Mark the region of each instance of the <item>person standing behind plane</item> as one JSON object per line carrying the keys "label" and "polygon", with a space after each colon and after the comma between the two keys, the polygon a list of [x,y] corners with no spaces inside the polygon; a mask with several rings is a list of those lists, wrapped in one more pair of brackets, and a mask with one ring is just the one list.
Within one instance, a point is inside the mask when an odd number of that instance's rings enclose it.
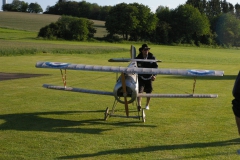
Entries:
{"label": "person standing behind plane", "polygon": [[[153,82],[156,78],[156,75],[148,74],[139,74],[138,77],[139,89],[139,93],[141,93],[145,92],[149,94],[152,93],[153,89],[152,84],[152,80]],[[155,60],[155,58],[153,54],[149,52],[150,49],[147,44],[143,44],[141,48],[139,48],[140,53],[138,55],[136,58],[137,59],[150,59]],[[144,62],[138,61],[137,64],[138,67],[141,68],[158,68],[158,64],[155,62]],[[138,107],[138,111],[142,110],[141,109],[141,102],[142,98],[140,97],[137,98]],[[150,97],[147,97],[146,105],[145,109],[149,110]]]}
{"label": "person standing behind plane", "polygon": [[235,116],[236,123],[238,130],[239,136],[240,134],[240,70],[238,74],[238,75],[235,81],[234,88],[233,86],[232,94],[234,97],[234,99],[232,101],[232,109]]}

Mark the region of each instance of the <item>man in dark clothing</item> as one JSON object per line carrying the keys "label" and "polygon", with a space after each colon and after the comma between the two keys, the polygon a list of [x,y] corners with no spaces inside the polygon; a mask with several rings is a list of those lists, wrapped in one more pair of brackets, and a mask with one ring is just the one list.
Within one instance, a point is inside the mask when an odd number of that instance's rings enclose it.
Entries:
{"label": "man in dark clothing", "polygon": [[[153,82],[156,78],[156,75],[148,74],[139,74],[138,77],[139,89],[139,93],[143,93],[144,92],[148,93],[152,93],[153,88],[152,85],[152,80]],[[143,44],[141,48],[139,48],[140,53],[138,55],[136,58],[137,59],[146,59],[155,60],[155,58],[153,54],[149,52],[150,48],[146,45],[148,44]],[[141,68],[158,68],[158,66],[156,62],[146,62],[138,61],[137,64],[138,67]],[[147,97],[147,100],[145,109],[149,109],[150,97]],[[138,97],[138,110],[142,109],[141,108],[141,97]]]}
{"label": "man in dark clothing", "polygon": [[240,73],[239,71],[237,78],[236,78],[232,93],[234,97],[233,101],[232,99],[232,103],[233,107],[232,105],[233,112],[235,116],[236,122],[238,129],[239,135],[240,133]]}

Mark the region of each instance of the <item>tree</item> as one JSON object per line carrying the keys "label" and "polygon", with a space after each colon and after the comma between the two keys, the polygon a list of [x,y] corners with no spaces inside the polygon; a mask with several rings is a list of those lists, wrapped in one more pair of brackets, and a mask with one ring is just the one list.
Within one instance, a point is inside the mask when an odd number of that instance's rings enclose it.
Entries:
{"label": "tree", "polygon": [[127,5],[126,3],[121,3],[111,8],[111,9],[105,23],[106,30],[108,31],[111,36],[112,36],[115,34],[117,34],[122,35],[125,40],[128,40],[129,37],[128,37],[131,32],[135,29],[136,29],[139,23],[139,21],[137,18],[138,11],[136,7],[134,6]]}
{"label": "tree", "polygon": [[74,1],[73,2],[69,1],[70,2],[63,2],[58,4],[59,8],[59,14],[62,15],[67,15],[75,17],[79,17],[80,16],[79,7],[79,3]]}
{"label": "tree", "polygon": [[50,38],[56,38],[70,40],[74,40],[83,41],[93,37],[96,32],[96,31],[93,26],[93,22],[88,20],[89,19],[81,18],[66,16],[61,16],[58,21],[54,23],[52,23],[40,29],[39,34],[38,32],[38,37]]}
{"label": "tree", "polygon": [[88,36],[89,33],[87,20],[83,18],[79,18],[79,19],[72,21],[70,23],[68,27],[69,27],[70,35],[71,35],[71,39],[76,40],[82,41],[87,40]]}
{"label": "tree", "polygon": [[100,13],[98,17],[99,17],[99,20],[101,20],[105,21],[107,16],[109,15],[110,9],[113,7],[109,6],[104,6],[100,8],[102,9],[101,10]]}
{"label": "tree", "polygon": [[20,1],[20,5],[19,12],[27,12],[28,7],[28,3],[24,2],[25,1]]}
{"label": "tree", "polygon": [[207,2],[206,5],[206,14],[210,21],[212,21],[212,19],[215,19],[213,18],[221,14],[222,10],[221,8],[221,4],[219,0],[211,0]]}
{"label": "tree", "polygon": [[206,0],[187,0],[186,4],[192,5],[192,6],[196,8],[201,12],[199,13],[203,13],[202,14],[206,12],[206,2],[207,4]]}
{"label": "tree", "polygon": [[229,13],[229,12],[233,14],[234,14],[234,8],[232,4],[227,2],[228,1],[224,0],[221,2],[222,13]]}
{"label": "tree", "polygon": [[171,19],[172,11],[170,11],[168,7],[160,6],[159,6],[156,11],[156,13],[158,20],[158,24],[156,28],[157,42],[160,43],[166,44],[171,43],[172,39],[171,36],[172,30],[171,23]]}
{"label": "tree", "polygon": [[78,7],[79,13],[78,17],[80,17],[89,18],[91,14],[91,4],[85,1],[82,1],[78,3]]}
{"label": "tree", "polygon": [[229,13],[225,14],[223,14],[219,16],[216,23],[215,30],[217,34],[217,41],[220,45],[233,46],[233,45],[238,46],[240,45],[240,42],[238,41],[240,37],[240,20],[238,19],[233,15]]}
{"label": "tree", "polygon": [[5,11],[12,11],[12,5],[10,4],[6,4],[2,6],[2,10]]}
{"label": "tree", "polygon": [[156,14],[160,13],[166,10],[170,11],[169,10],[169,7],[160,5],[160,7],[159,5],[157,9],[156,10]]}
{"label": "tree", "polygon": [[101,7],[96,3],[94,3],[92,4],[85,1],[79,1],[81,2],[63,0],[59,0],[54,6],[48,6],[45,11],[44,14],[52,14],[63,15],[67,15],[76,17],[80,17],[85,18],[99,20],[105,20],[111,7],[109,6]]}
{"label": "tree", "polygon": [[155,31],[157,23],[157,19],[156,15],[152,13],[149,7],[141,4],[135,3],[130,4],[122,3],[112,7],[106,20],[105,26],[110,36],[112,36],[115,34],[122,35],[125,40],[151,40],[152,36]]}
{"label": "tree", "polygon": [[43,12],[43,11],[40,5],[36,2],[37,3],[30,3],[27,10],[28,10],[29,13],[38,13]]}
{"label": "tree", "polygon": [[192,40],[196,41],[195,42],[196,45],[198,40],[199,42],[200,37],[202,36],[210,33],[210,24],[208,18],[204,15],[200,13],[198,9],[194,8],[192,5],[184,4],[186,5],[181,5],[173,11],[172,18],[171,26],[175,37],[175,41],[178,42],[183,43],[181,42],[187,43],[191,43]]}
{"label": "tree", "polygon": [[22,12],[27,12],[28,5],[29,4],[23,1],[15,0],[13,0],[11,4],[6,4],[2,6],[3,11],[7,11]]}
{"label": "tree", "polygon": [[239,20],[240,18],[240,5],[237,3],[235,6],[235,12],[236,10],[235,15]]}
{"label": "tree", "polygon": [[17,0],[13,0],[12,3],[12,11],[20,11],[21,9],[21,1]]}
{"label": "tree", "polygon": [[132,13],[135,15],[136,15],[136,20],[137,18],[138,23],[137,27],[130,32],[131,40],[136,40],[134,41],[141,40],[146,40],[144,41],[151,40],[153,37],[153,31],[155,34],[155,31],[158,20],[155,14],[152,13],[150,8],[147,6],[141,4],[135,3],[131,4],[128,5],[132,6],[137,8],[136,13]]}
{"label": "tree", "polygon": [[99,19],[99,17],[101,9],[98,5],[99,4],[94,3],[90,5],[90,14],[88,18],[91,19],[95,19],[95,20]]}

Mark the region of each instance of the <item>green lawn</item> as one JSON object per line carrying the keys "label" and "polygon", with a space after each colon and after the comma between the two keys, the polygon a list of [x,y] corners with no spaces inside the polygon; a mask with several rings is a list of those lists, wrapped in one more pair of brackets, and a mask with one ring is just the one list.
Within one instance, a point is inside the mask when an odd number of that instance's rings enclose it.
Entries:
{"label": "green lawn", "polygon": [[[150,109],[146,114],[146,124],[137,119],[109,117],[108,121],[103,121],[103,114],[106,107],[112,107],[113,97],[49,90],[42,88],[42,84],[46,83],[62,85],[60,71],[48,69],[38,69],[33,66],[38,61],[54,61],[89,64],[127,66],[125,63],[110,63],[106,60],[115,57],[128,57],[129,44],[108,44],[92,43],[80,43],[76,44],[83,47],[89,46],[89,48],[102,46],[127,49],[123,52],[80,54],[67,54],[38,53],[34,55],[2,57],[0,59],[0,72],[46,74],[46,76],[5,81],[1,81],[0,89],[2,93],[0,97],[1,104],[0,127],[1,136],[0,159],[114,159],[225,159],[236,159],[240,157],[237,153],[240,141],[231,108],[232,97],[231,92],[235,78],[238,72],[239,65],[238,50],[207,49],[186,47],[175,47],[151,45],[151,50],[157,58],[164,61],[158,67],[163,68],[188,68],[225,70],[225,76],[213,78],[198,78],[195,93],[215,93],[220,96],[215,99],[152,99]],[[76,71],[67,71],[67,85],[77,87],[112,91],[116,75],[112,73],[107,73]],[[193,78],[177,76],[167,76],[159,75],[154,83],[154,93],[192,93]],[[124,115],[124,106],[119,103],[117,113]],[[136,115],[135,104],[130,106],[130,115]],[[66,41],[66,45],[76,45]],[[63,43],[54,42],[57,46]],[[140,47],[138,43],[133,45]]]}
{"label": "green lawn", "polygon": [[[105,96],[50,90],[42,88],[42,84],[49,84],[62,85],[62,78],[58,70],[35,68],[35,62],[40,61],[49,61],[99,65],[127,66],[127,63],[109,63],[107,59],[114,58],[129,57],[130,44],[98,43],[36,40],[33,32],[5,29],[0,29],[0,53],[5,56],[0,56],[0,72],[11,73],[46,74],[46,76],[0,81],[0,114],[0,159],[79,159],[158,159],[162,160],[189,159],[198,159],[225,160],[240,159],[238,153],[240,141],[231,107],[232,96],[231,92],[236,76],[239,71],[239,49],[218,49],[154,45],[150,44],[151,50],[157,58],[164,62],[158,64],[160,68],[203,69],[223,70],[225,73],[224,77],[207,77],[197,78],[195,93],[218,94],[219,98],[211,99],[188,99],[156,98],[151,101],[150,110],[146,112],[146,122],[142,123],[139,119],[111,117],[106,121],[103,120],[106,107],[112,107],[114,99],[110,96]],[[112,91],[116,80],[116,74],[110,73],[75,71],[67,71],[67,86],[101,90]],[[192,93],[193,77],[158,75],[154,85],[154,93]],[[125,116],[123,104],[117,104],[117,113]],[[131,115],[137,115],[135,104],[129,106]],[[137,49],[142,45],[138,43],[133,44]]]}

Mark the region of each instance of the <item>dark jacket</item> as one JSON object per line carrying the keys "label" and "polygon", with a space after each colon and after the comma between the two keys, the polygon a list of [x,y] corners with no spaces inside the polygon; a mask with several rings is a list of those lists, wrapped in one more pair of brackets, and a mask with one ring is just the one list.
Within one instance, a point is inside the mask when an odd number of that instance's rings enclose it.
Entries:
{"label": "dark jacket", "polygon": [[235,81],[234,87],[233,88],[232,93],[234,97],[234,99],[232,101],[232,106],[233,104],[232,108],[235,115],[236,116],[240,118],[240,70],[238,74],[238,75]]}
{"label": "dark jacket", "polygon": [[[158,64],[155,62],[144,62],[138,61],[137,64],[138,67],[141,68],[158,68]],[[139,77],[141,77],[141,76],[145,78],[149,78],[153,75],[151,74],[139,74],[138,78]],[[155,58],[152,53],[149,52],[148,55],[147,59],[150,59],[155,60]],[[144,59],[143,56],[142,52],[141,54],[140,52],[136,58],[137,59]]]}

